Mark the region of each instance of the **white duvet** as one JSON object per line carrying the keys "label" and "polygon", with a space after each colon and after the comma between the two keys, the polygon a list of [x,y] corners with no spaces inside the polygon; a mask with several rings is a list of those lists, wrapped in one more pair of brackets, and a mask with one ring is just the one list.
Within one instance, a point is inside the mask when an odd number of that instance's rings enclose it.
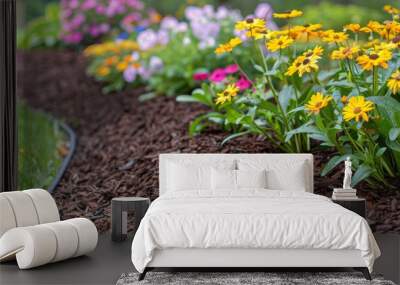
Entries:
{"label": "white duvet", "polygon": [[374,261],[381,254],[366,220],[354,213],[345,209],[322,196],[304,192],[288,191],[276,191],[251,189],[247,191],[238,191],[227,193],[220,193],[218,197],[204,193],[200,194],[195,191],[188,191],[166,194],[154,201],[141,222],[132,244],[132,261],[136,269],[141,273],[151,260],[155,249],[176,248],[244,248],[335,249],[359,249],[367,266],[371,272]]}

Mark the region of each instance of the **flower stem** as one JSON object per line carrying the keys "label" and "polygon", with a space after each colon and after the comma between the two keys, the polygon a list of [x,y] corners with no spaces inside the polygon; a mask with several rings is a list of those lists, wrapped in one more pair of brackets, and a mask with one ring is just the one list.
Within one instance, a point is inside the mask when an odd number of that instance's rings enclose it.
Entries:
{"label": "flower stem", "polygon": [[375,67],[373,67],[373,91],[372,95],[375,96],[377,95],[378,83],[378,77],[377,68]]}

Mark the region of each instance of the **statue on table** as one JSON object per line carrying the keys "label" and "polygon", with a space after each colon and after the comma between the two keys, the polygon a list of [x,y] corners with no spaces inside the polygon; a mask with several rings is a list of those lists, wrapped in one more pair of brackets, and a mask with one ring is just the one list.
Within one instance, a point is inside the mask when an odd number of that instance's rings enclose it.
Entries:
{"label": "statue on table", "polygon": [[343,189],[352,189],[351,185],[352,173],[352,168],[351,170],[352,163],[349,156],[346,160],[345,163],[345,168],[343,184]]}

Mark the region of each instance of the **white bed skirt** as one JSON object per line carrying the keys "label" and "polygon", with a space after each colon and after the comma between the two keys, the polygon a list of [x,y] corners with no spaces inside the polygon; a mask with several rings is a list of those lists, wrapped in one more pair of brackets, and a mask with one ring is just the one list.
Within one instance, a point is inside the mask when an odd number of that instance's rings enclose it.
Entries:
{"label": "white bed skirt", "polygon": [[172,249],[155,250],[153,259],[146,267],[365,267],[367,266],[361,255],[360,250],[340,250],[318,249],[221,249],[216,249],[170,248]]}

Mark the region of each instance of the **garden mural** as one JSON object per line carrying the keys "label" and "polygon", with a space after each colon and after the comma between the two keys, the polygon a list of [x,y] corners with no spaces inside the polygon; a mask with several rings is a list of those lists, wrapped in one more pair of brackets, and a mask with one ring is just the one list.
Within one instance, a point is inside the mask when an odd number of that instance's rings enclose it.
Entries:
{"label": "garden mural", "polygon": [[[154,198],[158,196],[158,154],[166,152],[248,152],[313,153],[315,158],[315,193],[330,196],[334,187],[341,186],[343,161],[350,156],[353,162],[353,185],[367,201],[369,223],[375,231],[400,233],[400,8],[390,1],[358,1],[345,5],[316,1],[293,1],[249,2],[246,6],[236,1],[157,1],[121,0],[62,0],[49,2],[42,14],[20,27],[18,34],[18,75],[23,84],[19,86],[20,108],[34,108],[19,113],[38,112],[39,122],[28,116],[20,116],[20,125],[41,124],[50,126],[27,131],[20,127],[20,143],[21,171],[41,179],[23,178],[19,188],[49,187],[62,160],[72,148],[66,137],[61,134],[57,122],[66,122],[76,133],[77,145],[72,158],[54,193],[64,218],[84,215],[92,219],[102,231],[109,229],[110,213],[109,199],[116,196],[134,195]],[[26,145],[26,139],[40,147],[41,157],[28,158]],[[38,140],[39,135],[50,143]]]}

